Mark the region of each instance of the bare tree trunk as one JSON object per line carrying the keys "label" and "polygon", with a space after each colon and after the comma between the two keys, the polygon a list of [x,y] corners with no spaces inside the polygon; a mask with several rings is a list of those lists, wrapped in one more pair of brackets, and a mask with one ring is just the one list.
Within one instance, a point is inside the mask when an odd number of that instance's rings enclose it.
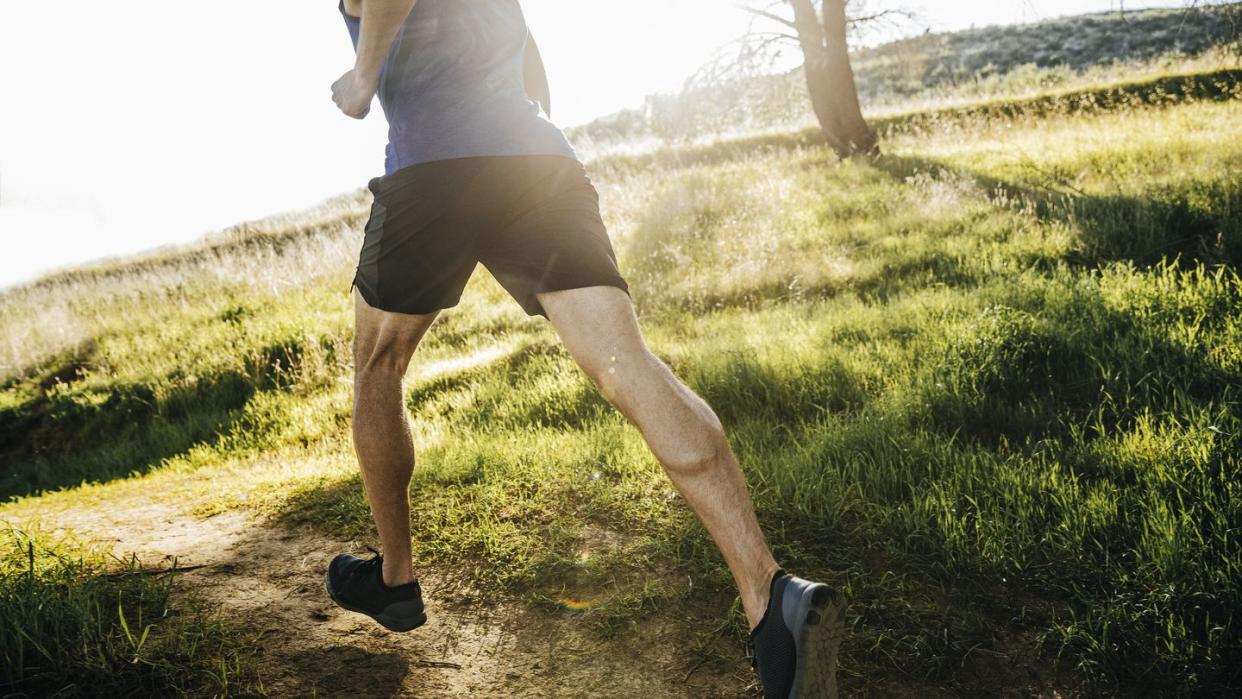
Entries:
{"label": "bare tree trunk", "polygon": [[841,158],[879,154],[878,139],[863,118],[853,71],[849,60],[847,36],[848,23],[845,12],[845,0],[821,0],[823,6],[822,19],[812,0],[789,0],[794,12],[796,29],[805,60],[805,74],[813,108],[828,143]]}

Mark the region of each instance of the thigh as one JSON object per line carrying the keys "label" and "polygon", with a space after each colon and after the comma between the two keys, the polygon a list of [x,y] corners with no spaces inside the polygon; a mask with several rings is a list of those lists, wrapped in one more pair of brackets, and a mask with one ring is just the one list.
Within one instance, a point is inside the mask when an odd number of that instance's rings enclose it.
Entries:
{"label": "thigh", "polygon": [[615,376],[622,369],[621,365],[644,359],[648,352],[629,295],[614,286],[594,286],[581,288],[543,292],[536,295],[548,318],[575,361],[592,377]]}
{"label": "thigh", "polygon": [[595,286],[540,293],[538,298],[557,333],[574,360],[593,380],[606,398],[645,433],[661,430],[659,421],[680,407],[683,388],[666,365],[650,352],[640,329],[630,298],[626,292],[612,286]]}

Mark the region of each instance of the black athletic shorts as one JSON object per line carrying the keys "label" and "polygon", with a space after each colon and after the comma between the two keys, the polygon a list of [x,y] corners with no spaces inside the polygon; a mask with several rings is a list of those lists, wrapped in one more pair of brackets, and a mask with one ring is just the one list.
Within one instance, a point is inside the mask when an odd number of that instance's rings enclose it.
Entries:
{"label": "black athletic shorts", "polygon": [[374,198],[354,282],[364,300],[376,309],[407,314],[425,314],[456,305],[477,263],[482,263],[529,315],[546,315],[536,297],[536,293],[603,285],[617,287],[629,293],[600,215],[598,195],[580,162],[564,156],[523,155],[461,158],[414,165],[369,181]]}

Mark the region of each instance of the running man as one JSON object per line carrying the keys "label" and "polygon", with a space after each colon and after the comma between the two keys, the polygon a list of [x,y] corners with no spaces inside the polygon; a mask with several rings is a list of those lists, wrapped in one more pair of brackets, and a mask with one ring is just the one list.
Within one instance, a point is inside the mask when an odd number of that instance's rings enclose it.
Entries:
{"label": "running man", "polygon": [[759,527],[744,477],[715,413],[647,348],[599,211],[598,195],[563,133],[548,118],[550,102],[543,66],[517,0],[342,0],[339,6],[356,51],[356,64],[332,85],[333,101],[347,116],[363,119],[377,94],[390,128],[384,175],[368,182],[374,197],[354,282],[356,320],[353,437],[367,496],[384,552],[366,560],[342,553],[327,570],[327,593],[343,608],[368,615],[392,631],[410,631],[427,621],[420,588],[412,566],[409,491],[415,455],[403,399],[403,378],[415,349],[441,310],[455,306],[477,263],[482,263],[528,315],[543,315],[599,390],[637,429],[718,547],[735,579],[749,624],[753,657],[766,697],[835,697],[836,654],[843,632],[843,601],[831,588],[786,574],[774,559]]}

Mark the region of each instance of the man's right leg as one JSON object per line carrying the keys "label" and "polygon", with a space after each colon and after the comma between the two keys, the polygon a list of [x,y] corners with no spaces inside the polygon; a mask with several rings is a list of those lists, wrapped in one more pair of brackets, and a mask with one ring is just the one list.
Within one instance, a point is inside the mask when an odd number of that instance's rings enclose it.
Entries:
{"label": "man's right leg", "polygon": [[356,331],[354,345],[355,372],[353,426],[354,444],[361,468],[365,491],[381,540],[383,556],[383,582],[390,587],[414,581],[411,559],[411,539],[408,491],[415,460],[413,443],[403,398],[403,379],[414,351],[439,313],[410,315],[386,312],[373,308],[355,291]]}

